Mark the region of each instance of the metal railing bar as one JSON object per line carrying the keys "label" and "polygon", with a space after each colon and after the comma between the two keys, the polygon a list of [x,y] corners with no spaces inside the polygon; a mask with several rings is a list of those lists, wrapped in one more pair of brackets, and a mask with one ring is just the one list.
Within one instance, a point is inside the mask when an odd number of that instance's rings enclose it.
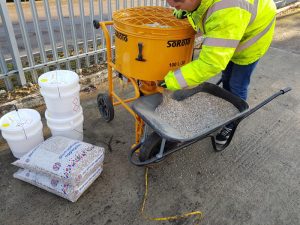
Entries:
{"label": "metal railing bar", "polygon": [[[1,72],[5,74],[9,71],[8,70],[5,62],[5,60],[3,55],[0,50],[0,64]],[[13,86],[11,80],[8,78],[10,77],[4,76],[4,82],[7,89],[9,91],[13,90]]]}
{"label": "metal railing bar", "polygon": [[112,20],[112,7],[111,0],[107,0],[108,14],[108,19],[109,21]]}
{"label": "metal railing bar", "polygon": [[0,52],[0,68],[2,73],[6,74],[8,71],[4,57],[1,51]]}
{"label": "metal railing bar", "polygon": [[[21,0],[15,0],[15,4],[19,20],[21,31],[24,42],[25,49],[27,54],[27,58],[30,66],[34,66],[35,63],[33,58],[32,56],[31,45],[28,37],[28,33],[26,31],[28,30],[26,26],[25,19],[22,7],[20,1]],[[31,73],[32,79],[34,83],[37,83],[38,79],[38,77],[36,71],[31,71]]]}
{"label": "metal railing bar", "polygon": [[127,8],[127,0],[123,0],[123,7],[124,9]]}
{"label": "metal railing bar", "polygon": [[[90,28],[92,32],[93,40],[93,49],[94,51],[97,50],[97,44],[96,40],[95,31],[92,21],[94,20],[94,5],[93,1],[95,0],[91,0],[89,1],[90,5],[89,3],[90,9],[90,21],[91,26]],[[98,64],[98,55],[94,55],[94,64]]]}
{"label": "metal railing bar", "polygon": [[[73,41],[75,53],[77,56],[79,53],[78,44],[76,36],[75,27],[74,15],[73,6],[73,0],[68,0],[68,7],[69,13],[69,17],[71,21],[71,30]],[[76,61],[77,65],[76,63],[77,68],[80,68],[81,66],[80,60],[78,58]]]}
{"label": "metal railing bar", "polygon": [[14,65],[19,72],[19,76],[17,76],[18,83],[23,86],[24,85],[26,84],[26,79],[24,74],[23,67],[21,61],[19,57],[19,51],[17,47],[17,43],[16,39],[11,20],[9,16],[8,10],[7,8],[6,1],[0,1],[0,14],[5,31],[7,34],[10,45],[9,47],[11,48],[12,52],[13,59]]}
{"label": "metal railing bar", "polygon": [[[99,13],[100,17],[100,21],[103,21],[103,2],[104,1],[100,0],[98,2]],[[104,30],[100,29],[101,41],[101,49],[103,50],[105,46],[105,38],[103,38],[104,34],[103,35],[103,31]],[[101,55],[102,55],[102,58],[105,62],[106,60],[106,55],[104,51]]]}
{"label": "metal railing bar", "polygon": [[[36,34],[37,41],[40,53],[40,56],[42,60],[42,62],[46,63],[48,61],[46,55],[43,42],[42,41],[42,36],[39,28],[38,21],[39,21],[38,18],[37,11],[36,7],[35,0],[30,0],[30,5],[32,16],[33,21],[34,25],[34,29]],[[48,71],[48,68],[45,68],[44,70],[45,72]]]}
{"label": "metal railing bar", "polygon": [[[112,2],[111,0],[107,0],[108,12],[108,20],[111,21],[112,19]],[[109,30],[108,28],[110,35],[110,40],[113,40],[113,31],[112,26],[109,26]],[[113,44],[113,41],[110,42]]]}
{"label": "metal railing bar", "polygon": [[120,0],[117,0],[116,3],[116,10],[119,10],[120,8]]}
{"label": "metal railing bar", "polygon": [[[47,0],[45,1],[44,2],[44,6],[45,10],[46,18],[48,29],[49,34],[50,42],[52,49],[53,53],[52,57],[54,58],[54,61],[57,61],[58,57],[57,52],[56,45],[54,37],[52,25],[51,20],[51,14],[49,4]],[[58,63],[57,68],[60,68],[60,66]]]}
{"label": "metal railing bar", "polygon": [[[64,57],[68,57],[69,56],[68,52],[68,48],[66,39],[65,35],[63,19],[64,19],[63,16],[61,4],[61,0],[56,0],[56,6],[59,19],[59,23],[61,36],[62,37],[63,47]],[[66,64],[67,69],[70,69],[70,64],[68,61]]]}
{"label": "metal railing bar", "polygon": [[[88,51],[88,45],[86,39],[87,38],[85,25],[85,21],[84,16],[85,18],[84,9],[83,0],[79,0],[80,11],[81,25],[83,32],[83,36],[84,48],[84,52],[87,53]],[[90,65],[89,61],[89,57],[86,57],[86,65],[88,66]]]}
{"label": "metal railing bar", "polygon": [[135,3],[134,5],[134,0],[131,0],[130,7],[134,7]]}

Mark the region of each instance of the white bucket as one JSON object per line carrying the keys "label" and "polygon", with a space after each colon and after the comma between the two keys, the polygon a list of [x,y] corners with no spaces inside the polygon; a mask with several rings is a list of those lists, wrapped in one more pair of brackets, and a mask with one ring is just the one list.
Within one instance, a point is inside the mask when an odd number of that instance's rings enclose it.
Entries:
{"label": "white bucket", "polygon": [[44,141],[43,132],[43,126],[41,120],[40,114],[36,110],[30,109],[21,109],[19,110],[10,112],[4,115],[0,120],[0,130],[1,128],[3,138],[6,140],[13,154],[17,158],[21,158],[25,154]]}
{"label": "white bucket", "polygon": [[40,91],[45,101],[48,111],[55,115],[55,117],[66,117],[72,115],[78,114],[80,106],[80,98],[79,93],[80,89],[79,80],[79,76],[75,72],[66,70],[58,70],[54,71],[51,71],[43,74],[39,77],[38,82],[40,87]]}
{"label": "white bucket", "polygon": [[45,115],[47,122],[47,124],[51,131],[53,137],[54,136],[61,136],[81,141],[83,140],[83,123],[84,119],[83,116],[82,107],[80,107],[80,109],[78,113],[74,115],[64,118],[59,118],[55,117],[52,113],[47,110],[45,111]]}

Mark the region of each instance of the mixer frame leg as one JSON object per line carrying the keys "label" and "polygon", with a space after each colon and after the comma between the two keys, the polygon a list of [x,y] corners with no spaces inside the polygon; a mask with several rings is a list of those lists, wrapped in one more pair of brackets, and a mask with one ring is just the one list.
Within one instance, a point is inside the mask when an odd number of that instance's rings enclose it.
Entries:
{"label": "mixer frame leg", "polygon": [[136,80],[130,77],[126,77],[134,87],[135,95],[133,98],[126,99],[124,100],[117,95],[114,91],[113,80],[113,69],[117,71],[116,65],[113,63],[112,58],[112,54],[111,43],[110,34],[107,28],[107,26],[111,26],[113,25],[113,21],[107,21],[103,22],[94,22],[95,29],[101,27],[102,30],[106,41],[106,48],[108,72],[108,95],[112,102],[113,106],[120,105],[120,104],[131,114],[132,114],[135,119],[135,127],[136,135],[135,133],[136,144],[138,144],[141,140],[144,130],[144,121],[129,107],[127,103],[135,100],[139,98],[140,96],[140,91],[139,86]]}

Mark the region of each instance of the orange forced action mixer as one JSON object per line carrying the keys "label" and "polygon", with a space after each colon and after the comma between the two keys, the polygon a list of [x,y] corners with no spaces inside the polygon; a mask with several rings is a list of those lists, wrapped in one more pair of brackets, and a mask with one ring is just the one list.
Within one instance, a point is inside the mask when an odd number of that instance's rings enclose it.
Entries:
{"label": "orange forced action mixer", "polygon": [[[142,95],[148,95],[160,92],[160,87],[157,86],[157,81],[161,81],[170,70],[174,70],[191,61],[193,52],[195,32],[189,24],[187,20],[182,20],[176,19],[173,15],[173,9],[156,6],[147,6],[143,7],[130,8],[117,11],[113,14],[113,21],[104,21],[106,22],[93,21],[95,28],[102,28],[106,42],[108,74],[108,93],[100,93],[97,98],[98,107],[101,114],[105,121],[110,122],[114,117],[114,106],[122,104],[135,118],[136,144],[140,142],[141,137],[143,133],[144,123],[142,119],[129,107],[127,103],[136,100]],[[117,95],[114,91],[112,75],[114,69],[121,77],[125,77],[133,85],[135,92],[134,98],[123,99]],[[112,55],[111,39],[107,26],[113,26],[115,33],[114,43],[115,47],[115,58],[113,62]]]}

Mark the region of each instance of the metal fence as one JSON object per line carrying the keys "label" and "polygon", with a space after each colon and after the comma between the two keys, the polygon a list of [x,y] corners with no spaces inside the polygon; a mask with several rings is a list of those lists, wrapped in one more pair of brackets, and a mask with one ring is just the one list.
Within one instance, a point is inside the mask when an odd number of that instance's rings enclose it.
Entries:
{"label": "metal fence", "polygon": [[[8,3],[4,0],[0,0],[0,88],[13,89],[14,85],[23,85],[29,82],[37,82],[38,76],[46,71],[56,69],[67,69],[74,70],[96,64],[105,62],[105,45],[102,30],[95,30],[92,23],[94,19],[105,21],[112,19],[112,13],[118,9],[140,6],[152,5],[167,6],[166,0],[47,0],[39,1],[31,0],[24,2],[20,0],[16,0],[12,3]],[[296,0],[275,0],[277,6],[282,7],[288,3],[298,1]],[[109,31],[113,32],[112,27]]]}
{"label": "metal fence", "polygon": [[104,62],[106,50],[102,31],[94,29],[92,21],[96,19],[100,21],[112,20],[112,13],[116,10],[130,7],[155,5],[166,6],[165,0],[74,0],[48,0],[38,1],[30,0],[26,2],[16,0],[12,3],[8,3],[4,0],[0,0],[0,82],[0,87],[5,87],[9,90],[13,89],[14,85],[23,85],[29,82],[37,82],[38,76],[46,71],[54,69],[67,69],[76,70],[76,68],[88,67],[93,64],[98,64]]}

